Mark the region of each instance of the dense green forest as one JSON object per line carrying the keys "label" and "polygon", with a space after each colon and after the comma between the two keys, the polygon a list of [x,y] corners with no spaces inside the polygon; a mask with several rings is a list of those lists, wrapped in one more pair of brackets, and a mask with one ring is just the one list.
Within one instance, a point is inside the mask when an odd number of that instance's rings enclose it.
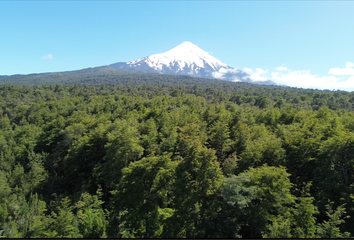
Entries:
{"label": "dense green forest", "polygon": [[354,93],[335,91],[323,91],[247,84],[205,79],[194,79],[184,76],[129,74],[118,79],[111,74],[103,75],[97,80],[78,73],[71,85],[69,75],[59,81],[46,80],[45,76],[31,79],[13,77],[11,81],[1,80],[0,93],[0,236],[8,238],[104,238],[143,237],[150,238],[262,238],[337,238],[354,236],[354,190]]}
{"label": "dense green forest", "polygon": [[208,82],[215,82],[215,80],[196,78],[184,75],[171,75],[147,73],[139,73],[117,70],[109,66],[101,66],[103,67],[88,68],[80,70],[61,72],[46,73],[22,75],[0,76],[0,85],[10,84],[13,85],[25,85],[29,86],[40,85],[52,85],[61,84],[65,85],[80,84],[117,84],[132,85],[140,84],[144,82],[147,82],[155,84],[160,81],[163,84],[176,83],[182,81],[189,81],[193,80],[201,82],[204,80]]}

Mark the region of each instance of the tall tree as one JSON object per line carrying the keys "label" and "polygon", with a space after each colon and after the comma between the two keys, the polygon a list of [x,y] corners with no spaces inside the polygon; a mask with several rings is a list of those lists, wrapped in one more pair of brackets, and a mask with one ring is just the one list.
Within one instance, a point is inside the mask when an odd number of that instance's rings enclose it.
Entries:
{"label": "tall tree", "polygon": [[114,200],[114,210],[111,214],[120,215],[121,229],[128,231],[136,237],[153,238],[159,237],[162,231],[164,214],[173,209],[168,208],[170,193],[170,186],[173,181],[174,173],[177,162],[172,162],[169,155],[148,157],[135,162],[131,162],[128,167],[122,170],[123,175],[122,180],[116,192]]}

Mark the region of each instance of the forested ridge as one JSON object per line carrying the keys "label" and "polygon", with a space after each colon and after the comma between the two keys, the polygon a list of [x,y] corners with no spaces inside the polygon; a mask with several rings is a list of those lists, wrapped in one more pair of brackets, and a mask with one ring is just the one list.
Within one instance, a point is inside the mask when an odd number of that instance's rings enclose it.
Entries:
{"label": "forested ridge", "polygon": [[88,68],[79,70],[62,72],[42,73],[22,75],[0,76],[0,85],[4,85],[8,84],[13,85],[25,85],[29,86],[40,85],[52,85],[61,84],[65,85],[82,84],[115,84],[134,85],[146,82],[156,84],[157,82],[166,83],[175,83],[188,80],[188,82],[197,81],[215,82],[215,80],[197,78],[185,75],[174,75],[151,73],[140,73],[118,70],[115,69],[109,66],[104,66],[100,67]]}
{"label": "forested ridge", "polygon": [[98,238],[103,237],[116,238],[129,237],[152,238],[279,238],[345,238],[354,236],[354,167],[354,93],[335,91],[320,91],[211,80],[191,79],[183,76],[171,77],[162,76],[150,77],[138,74],[127,77],[124,81],[94,82],[77,81],[78,84],[59,84],[26,86],[0,85],[0,236],[8,238]]}

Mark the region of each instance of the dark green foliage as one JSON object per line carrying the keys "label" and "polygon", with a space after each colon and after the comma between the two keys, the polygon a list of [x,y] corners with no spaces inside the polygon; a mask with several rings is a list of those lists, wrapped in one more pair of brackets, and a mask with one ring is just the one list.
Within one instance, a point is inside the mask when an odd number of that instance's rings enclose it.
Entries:
{"label": "dark green foliage", "polygon": [[265,165],[262,166],[257,168],[251,168],[247,171],[242,173],[237,176],[233,175],[225,179],[225,186],[222,192],[223,197],[227,203],[237,209],[237,218],[236,222],[241,226],[241,232],[243,237],[254,238],[260,238],[263,232],[266,232],[268,223],[279,217],[286,217],[295,198],[290,194],[291,184],[284,168],[269,167]]}
{"label": "dark green foliage", "polygon": [[103,67],[73,72],[10,77],[1,79],[2,84],[13,84],[0,86],[0,237],[15,238],[99,238],[103,237],[176,238],[224,238],[247,237],[290,238],[334,238],[353,236],[354,212],[354,153],[354,120],[353,105],[354,93],[310,90],[256,85],[179,76],[122,72]]}
{"label": "dark green foliage", "polygon": [[127,167],[122,170],[123,176],[122,180],[115,195],[115,203],[114,212],[121,212],[120,220],[122,229],[128,230],[136,237],[153,238],[160,237],[162,232],[162,223],[172,209],[167,207],[169,202],[169,198],[171,187],[171,182],[174,180],[173,177],[177,162],[172,162],[169,155],[155,157],[148,157],[132,163]]}

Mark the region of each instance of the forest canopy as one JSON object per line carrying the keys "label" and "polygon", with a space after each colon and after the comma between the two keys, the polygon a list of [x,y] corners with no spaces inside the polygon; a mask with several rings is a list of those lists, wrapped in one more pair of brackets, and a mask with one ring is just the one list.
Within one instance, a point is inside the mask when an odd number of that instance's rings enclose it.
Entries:
{"label": "forest canopy", "polygon": [[0,88],[0,236],[8,238],[117,238],[128,237],[151,238],[261,238],[339,238],[353,237],[354,211],[353,193],[354,175],[354,92],[310,90],[203,79],[194,79],[184,76],[129,74],[122,78],[105,73],[101,78],[85,80],[86,73],[73,77],[75,81],[50,82],[46,77],[37,78],[38,83],[13,78],[14,82],[2,80]]}

